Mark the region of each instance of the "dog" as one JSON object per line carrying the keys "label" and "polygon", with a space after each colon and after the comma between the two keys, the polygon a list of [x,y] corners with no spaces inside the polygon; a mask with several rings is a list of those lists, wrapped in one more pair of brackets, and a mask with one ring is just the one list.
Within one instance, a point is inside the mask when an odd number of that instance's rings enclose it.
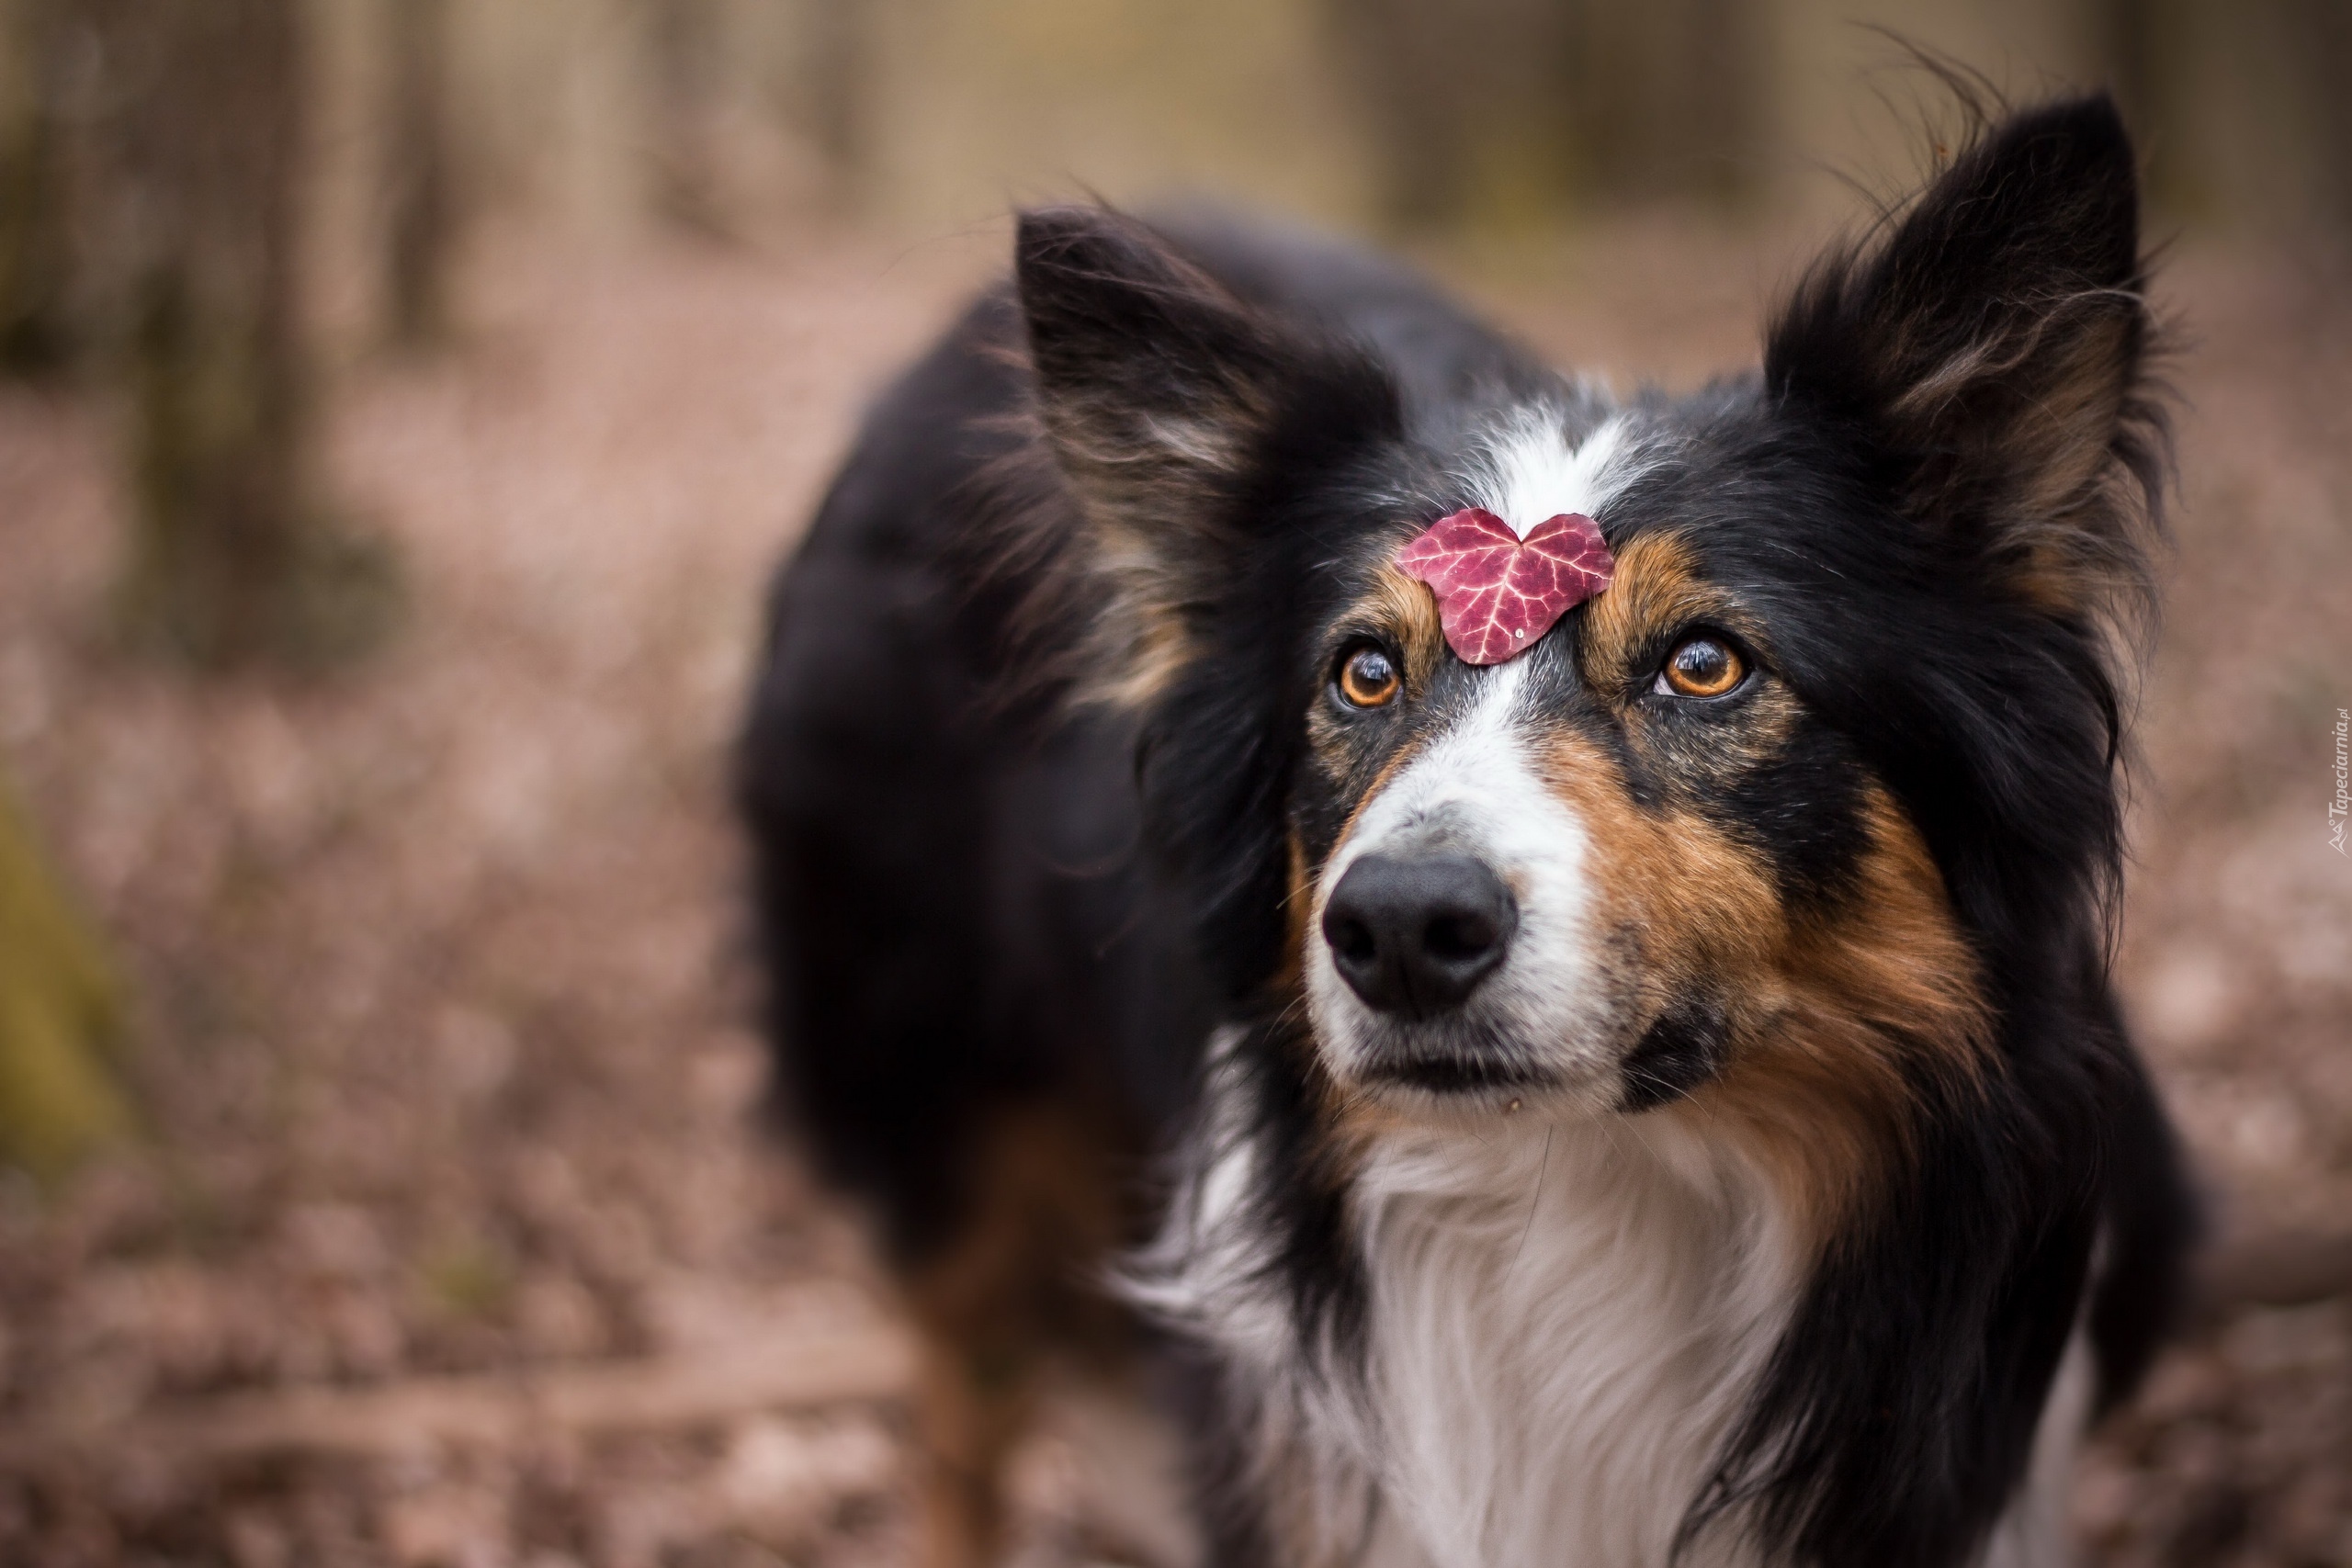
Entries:
{"label": "dog", "polygon": [[1022,215],[1013,270],[880,400],[774,592],[740,768],[780,1089],[823,1176],[870,1208],[926,1348],[917,1408],[928,1568],[977,1568],[1002,1546],[1001,1472],[1050,1357],[1153,1367],[1193,1435],[1204,1556],[1220,1565],[2039,1567],[2065,1561],[2062,1505],[2075,1437],[2146,1368],[2177,1296],[2194,1219],[2180,1156],[2109,987],[2128,682],[2169,462],[2131,141],[2111,103],[2093,96],[1990,118],[1908,204],[1817,262],[1768,324],[1759,370],[1679,398],[1562,377],[1402,268],[1322,238],[1225,219],[1150,221],[1086,206]]}

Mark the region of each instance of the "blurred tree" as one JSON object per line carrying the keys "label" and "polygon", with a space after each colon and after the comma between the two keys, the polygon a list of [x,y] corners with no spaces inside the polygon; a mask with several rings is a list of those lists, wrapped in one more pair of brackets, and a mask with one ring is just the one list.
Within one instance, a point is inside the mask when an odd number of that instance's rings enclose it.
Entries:
{"label": "blurred tree", "polygon": [[[1551,196],[1562,181],[1559,162],[1566,125],[1540,89],[1562,47],[1555,7],[1525,0],[1467,0],[1451,18],[1421,0],[1329,0],[1330,19],[1349,85],[1366,119],[1389,219],[1408,227],[1435,226],[1460,219],[1473,202],[1482,144],[1510,130],[1516,117],[1528,116],[1509,137],[1535,155],[1534,181]],[[1514,33],[1517,46],[1489,56],[1501,70],[1464,74],[1461,69]]]}
{"label": "blurred tree", "polygon": [[50,1179],[95,1147],[129,1131],[130,1116],[114,1081],[110,1054],[121,1035],[122,1011],[117,985],[92,938],[38,853],[28,826],[5,789],[0,789],[0,1162]]}
{"label": "blurred tree", "polygon": [[2227,218],[2288,231],[2352,227],[2352,10],[2348,0],[2242,0],[2225,6],[2208,0],[2085,0],[2103,63],[2149,158],[2151,188],[2164,206],[2190,216]]}
{"label": "blurred tree", "polygon": [[1605,0],[1325,0],[1346,78],[1368,122],[1392,220],[1409,226],[1477,219],[1540,217],[1592,198],[1683,195],[1722,198],[1739,194],[1751,172],[1738,153],[1755,132],[1762,85],[1756,6],[1735,0],[1649,0],[1636,6]]}
{"label": "blurred tree", "polygon": [[836,200],[854,200],[866,170],[870,128],[867,123],[877,61],[871,0],[820,0],[807,12],[806,97],[813,140],[831,170]]}
{"label": "blurred tree", "polygon": [[653,130],[653,197],[658,212],[686,229],[722,236],[729,231],[716,180],[710,116],[719,84],[723,38],[718,0],[649,0],[647,60],[651,74]]}
{"label": "blurred tree", "polygon": [[1758,173],[1743,154],[1758,130],[1764,54],[1757,33],[1763,8],[1746,0],[1649,0],[1638,6],[1581,0],[1563,7],[1569,18],[1566,91],[1584,193],[1619,200],[1665,194],[1724,201],[1741,197]]}
{"label": "blurred tree", "polygon": [[390,99],[386,112],[384,187],[387,205],[385,293],[391,337],[399,344],[414,347],[437,340],[448,330],[449,282],[458,228],[447,97],[448,13],[447,0],[389,0]]}
{"label": "blurred tree", "polygon": [[2303,65],[2306,91],[2312,107],[2312,139],[2320,187],[2337,224],[2352,228],[2352,5],[2344,0],[2291,0],[2294,15],[2293,31],[2305,44],[2298,52]]}
{"label": "blurred tree", "polygon": [[121,608],[134,641],[206,667],[264,660],[316,666],[369,647],[388,628],[396,597],[391,558],[380,544],[338,528],[322,509],[313,471],[312,379],[300,315],[299,255],[305,145],[301,0],[81,0],[99,15],[116,110],[108,117],[107,172],[114,216],[108,238],[127,356],[136,527]]}
{"label": "blurred tree", "polygon": [[54,370],[66,359],[72,343],[70,286],[71,223],[65,138],[65,0],[0,0],[0,370],[25,375]]}

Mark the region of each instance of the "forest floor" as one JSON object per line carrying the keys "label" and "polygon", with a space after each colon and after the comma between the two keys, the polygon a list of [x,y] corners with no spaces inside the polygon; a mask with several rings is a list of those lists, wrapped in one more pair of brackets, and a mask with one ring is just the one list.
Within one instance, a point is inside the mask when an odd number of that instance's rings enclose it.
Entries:
{"label": "forest floor", "polygon": [[[763,1078],[727,795],[728,745],[755,648],[762,582],[807,515],[863,401],[1002,254],[1001,230],[912,248],[823,230],[759,253],[649,242],[582,249],[513,235],[482,245],[457,346],[426,361],[362,360],[340,369],[329,472],[351,518],[390,534],[407,558],[413,614],[403,639],[364,669],[328,680],[192,680],[113,653],[104,607],[123,528],[105,410],[63,393],[0,394],[0,762],[114,944],[139,998],[140,1036],[126,1063],[147,1136],[53,1194],[0,1181],[0,1562],[484,1567],[895,1563],[907,1558],[902,1338],[857,1234],[760,1126]],[[2132,876],[2119,970],[2132,1016],[2228,1226],[2352,1227],[2352,863],[2328,847],[2334,725],[2352,686],[2352,303],[2318,261],[2183,244],[2161,292],[2181,321],[2182,499],[2165,626],[2144,690]],[[2115,1568],[2352,1565],[2352,1306],[2339,1301],[2233,1313],[2183,1344],[2093,1445],[2075,1501],[2090,1561]],[[1662,222],[1610,226],[1500,267],[1430,258],[1560,363],[1650,374],[1676,388],[1753,361],[1757,316],[1800,249]],[[1080,1439],[1045,1435],[1018,1467],[1025,1555],[1047,1564],[1100,1554]]]}

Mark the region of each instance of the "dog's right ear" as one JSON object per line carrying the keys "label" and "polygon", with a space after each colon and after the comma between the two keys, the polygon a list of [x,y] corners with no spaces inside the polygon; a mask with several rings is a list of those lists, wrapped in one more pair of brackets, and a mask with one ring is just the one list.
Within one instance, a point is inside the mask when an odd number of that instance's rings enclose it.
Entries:
{"label": "dog's right ear", "polygon": [[1206,628],[1244,576],[1272,570],[1279,495],[1398,424],[1395,389],[1363,354],[1305,333],[1250,308],[1178,254],[1147,224],[1098,208],[1062,208],[1023,213],[1017,234],[1017,282],[1044,433],[1087,516],[1104,664],[1086,684],[1122,705],[1148,706],[1202,651]]}
{"label": "dog's right ear", "polygon": [[1956,157],[1874,248],[1834,254],[1816,268],[1775,323],[1766,351],[1766,382],[1772,394],[1860,435],[1895,504],[1919,532],[1977,556],[2003,588],[2057,615],[2093,615],[2142,584],[2141,543],[2156,517],[2167,457],[2163,412],[2147,367],[2156,331],[2144,295],[2135,155],[2120,113],[2105,96],[2048,103],[1995,124]]}

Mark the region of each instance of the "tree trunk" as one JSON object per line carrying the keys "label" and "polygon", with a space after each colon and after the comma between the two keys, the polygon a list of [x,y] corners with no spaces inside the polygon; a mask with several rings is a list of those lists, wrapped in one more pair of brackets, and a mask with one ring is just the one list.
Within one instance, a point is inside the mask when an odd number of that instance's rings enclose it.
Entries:
{"label": "tree trunk", "polygon": [[1474,124],[1481,105],[1458,94],[1429,91],[1430,79],[1449,80],[1453,51],[1442,49],[1446,36],[1462,30],[1482,7],[1466,7],[1453,28],[1413,0],[1329,0],[1329,14],[1345,80],[1365,121],[1365,131],[1378,166],[1382,204],[1390,221],[1412,229],[1454,220],[1471,199]]}
{"label": "tree trunk", "polygon": [[389,211],[385,239],[386,299],[391,337],[399,344],[415,348],[440,339],[447,330],[449,279],[457,239],[458,217],[453,188],[447,79],[448,16],[447,0],[390,0],[391,79],[384,177]]}
{"label": "tree trunk", "polygon": [[2286,44],[2305,108],[2300,135],[2318,216],[2342,229],[2352,229],[2352,8],[2343,0],[2287,0],[2283,21]]}
{"label": "tree trunk", "polygon": [[2157,201],[2207,220],[2247,221],[2296,233],[2333,226],[2340,238],[2352,225],[2352,15],[2345,0],[2252,0],[2226,9],[2183,0],[2099,0],[2088,16],[2106,66],[2149,163],[2149,188]]}
{"label": "tree trunk", "polygon": [[90,1150],[127,1132],[130,1118],[114,1083],[108,1054],[120,1033],[121,1011],[117,987],[90,932],[81,922],[34,846],[29,828],[5,791],[0,789],[0,1162],[51,1179]]}
{"label": "tree trunk", "polygon": [[689,230],[723,236],[729,231],[716,176],[711,121],[719,79],[720,19],[715,0],[650,0],[649,62],[652,74],[655,208],[663,215]]}
{"label": "tree trunk", "polygon": [[868,163],[873,73],[876,62],[871,0],[825,0],[810,11],[807,69],[807,99],[813,139],[830,171],[836,200],[846,206],[855,200]]}
{"label": "tree trunk", "polygon": [[1622,201],[1655,195],[1732,200],[1752,183],[1751,152],[1762,97],[1756,6],[1735,0],[1653,0],[1636,7],[1586,0],[1573,7],[1575,28],[1566,68],[1582,182],[1589,194]]}
{"label": "tree trunk", "polygon": [[1345,75],[1366,118],[1392,220],[1409,227],[1512,216],[1546,216],[1587,199],[1664,196],[1727,198],[1746,186],[1761,85],[1752,8],[1730,0],[1651,0],[1634,7],[1603,0],[1460,0],[1442,7],[1420,0],[1324,0]]}
{"label": "tree trunk", "polygon": [[73,347],[71,310],[71,212],[66,168],[64,82],[64,0],[0,0],[0,372],[35,375],[59,368]]}
{"label": "tree trunk", "polygon": [[133,639],[205,667],[266,660],[318,664],[358,651],[384,629],[391,602],[388,557],[331,528],[320,512],[312,468],[311,383],[299,300],[305,71],[298,0],[101,0],[119,103],[110,171],[121,206],[114,238],[125,261],[119,299],[127,330],[136,533],[122,608]]}

